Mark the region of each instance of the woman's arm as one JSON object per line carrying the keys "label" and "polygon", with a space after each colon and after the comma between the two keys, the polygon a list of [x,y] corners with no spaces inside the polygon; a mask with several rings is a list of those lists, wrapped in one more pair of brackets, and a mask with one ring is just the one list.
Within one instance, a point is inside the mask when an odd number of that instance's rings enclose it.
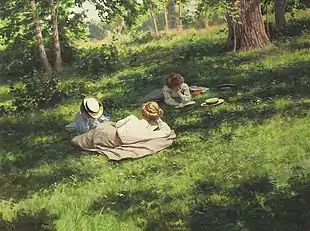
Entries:
{"label": "woman's arm", "polygon": [[163,121],[160,118],[159,120],[158,118],[157,123],[159,130],[155,131],[152,132],[151,138],[153,139],[165,137],[169,136],[171,134],[171,130],[168,124]]}
{"label": "woman's arm", "polygon": [[163,121],[159,118],[157,121],[158,126],[159,130],[159,131],[166,132],[170,134],[171,130],[171,129],[168,124]]}
{"label": "woman's arm", "polygon": [[90,128],[91,128],[88,120],[84,120],[81,114],[82,113],[77,113],[76,118],[75,116],[76,130],[79,133],[84,133],[90,130]]}
{"label": "woman's arm", "polygon": [[191,101],[192,98],[189,87],[186,83],[183,83],[182,86],[181,90],[179,91],[178,92],[179,95],[182,103],[186,103],[190,101]]}
{"label": "woman's arm", "polygon": [[130,120],[134,118],[137,118],[133,115],[129,115],[131,116],[127,116],[127,117],[123,119],[118,121],[115,126],[117,128],[121,127],[122,126],[128,122]]}
{"label": "woman's arm", "polygon": [[165,103],[168,105],[174,106],[178,106],[180,104],[175,100],[173,99],[169,91],[170,91],[168,87],[166,86],[164,86],[162,90],[163,91],[164,99]]}

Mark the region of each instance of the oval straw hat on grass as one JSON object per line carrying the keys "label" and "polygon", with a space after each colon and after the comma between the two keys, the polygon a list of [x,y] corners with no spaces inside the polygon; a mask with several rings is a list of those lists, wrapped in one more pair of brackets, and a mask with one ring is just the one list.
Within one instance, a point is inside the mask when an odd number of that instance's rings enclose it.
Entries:
{"label": "oval straw hat on grass", "polygon": [[206,99],[201,105],[202,106],[215,106],[223,103],[224,101],[224,99],[214,98],[208,98],[210,99]]}

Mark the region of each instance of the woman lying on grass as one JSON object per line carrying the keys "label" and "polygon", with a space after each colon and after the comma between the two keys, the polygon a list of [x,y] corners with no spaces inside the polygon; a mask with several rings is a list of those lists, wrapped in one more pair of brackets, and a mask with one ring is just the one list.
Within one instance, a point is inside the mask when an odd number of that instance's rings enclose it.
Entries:
{"label": "woman lying on grass", "polygon": [[179,74],[172,73],[166,78],[165,83],[162,89],[158,89],[153,91],[148,94],[138,102],[138,104],[142,104],[143,103],[151,100],[156,101],[164,101],[167,105],[174,106],[183,107],[187,104],[191,104],[195,103],[192,99],[191,91],[198,91],[196,90],[203,92],[207,90],[208,90],[208,88],[192,86],[190,88],[184,81],[184,77]]}
{"label": "woman lying on grass", "polygon": [[76,115],[74,121],[65,126],[66,130],[71,131],[75,131],[80,134],[84,133],[94,128],[100,124],[111,120],[109,116],[105,116],[103,112],[103,106],[101,102],[97,97],[93,96],[88,96],[83,99],[83,100],[80,106],[80,110]]}
{"label": "woman lying on grass", "polygon": [[119,121],[115,124],[108,122],[99,125],[94,129],[91,130],[84,134],[77,136],[72,139],[72,144],[77,146],[85,150],[95,152],[106,155],[110,160],[118,160],[126,158],[138,158],[152,154],[170,146],[173,142],[173,140],[176,136],[174,132],[161,118],[163,116],[163,112],[156,102],[147,102],[142,106],[141,111],[142,119],[138,119],[135,115],[131,115]]}

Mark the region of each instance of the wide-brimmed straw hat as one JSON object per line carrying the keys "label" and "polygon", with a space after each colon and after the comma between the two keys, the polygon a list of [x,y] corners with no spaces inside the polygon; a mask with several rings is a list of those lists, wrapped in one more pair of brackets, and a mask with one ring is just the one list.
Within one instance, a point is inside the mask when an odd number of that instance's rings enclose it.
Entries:
{"label": "wide-brimmed straw hat", "polygon": [[103,113],[103,106],[101,102],[97,97],[93,96],[86,96],[83,100],[83,106],[85,110],[89,116],[95,119],[97,119],[101,117]]}
{"label": "wide-brimmed straw hat", "polygon": [[223,91],[224,90],[229,90],[236,86],[236,84],[219,84],[221,85],[217,85],[217,87],[218,89]]}
{"label": "wide-brimmed straw hat", "polygon": [[214,98],[208,98],[210,99],[206,99],[201,105],[202,106],[215,106],[220,104],[224,102],[224,99]]}

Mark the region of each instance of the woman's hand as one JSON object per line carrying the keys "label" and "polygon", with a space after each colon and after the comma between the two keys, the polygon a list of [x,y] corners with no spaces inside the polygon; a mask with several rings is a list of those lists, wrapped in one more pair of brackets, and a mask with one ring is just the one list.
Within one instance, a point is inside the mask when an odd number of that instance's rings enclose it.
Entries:
{"label": "woman's hand", "polygon": [[181,88],[177,91],[182,94],[184,93],[184,89]]}
{"label": "woman's hand", "polygon": [[179,106],[181,108],[182,108],[186,105],[184,103],[180,103]]}

